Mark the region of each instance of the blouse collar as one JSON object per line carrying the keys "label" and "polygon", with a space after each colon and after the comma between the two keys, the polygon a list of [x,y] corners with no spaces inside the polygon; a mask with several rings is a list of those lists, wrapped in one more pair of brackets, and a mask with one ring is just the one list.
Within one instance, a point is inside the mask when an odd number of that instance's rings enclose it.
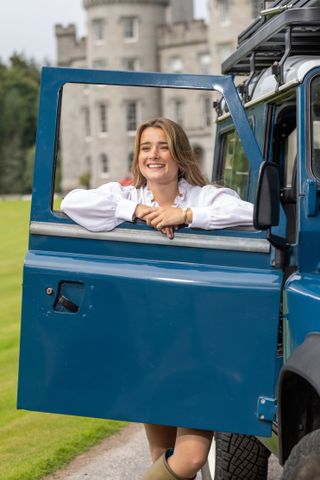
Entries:
{"label": "blouse collar", "polygon": [[[179,193],[175,199],[173,206],[178,207],[184,202],[188,191],[189,191],[192,186],[192,185],[187,182],[184,178],[181,178],[178,183],[178,189]],[[147,185],[145,185],[144,189],[145,197],[150,203],[156,206],[157,202],[154,201],[152,192],[149,190]]]}

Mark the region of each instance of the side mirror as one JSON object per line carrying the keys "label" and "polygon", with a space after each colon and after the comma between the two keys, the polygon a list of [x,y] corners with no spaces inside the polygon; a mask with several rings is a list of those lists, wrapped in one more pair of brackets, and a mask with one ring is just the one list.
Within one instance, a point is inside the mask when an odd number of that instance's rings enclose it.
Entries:
{"label": "side mirror", "polygon": [[264,161],[260,168],[258,183],[256,198],[254,208],[253,221],[254,227],[258,230],[265,230],[269,229],[273,226],[277,226],[279,223],[280,201],[280,188],[279,169],[277,164]]}

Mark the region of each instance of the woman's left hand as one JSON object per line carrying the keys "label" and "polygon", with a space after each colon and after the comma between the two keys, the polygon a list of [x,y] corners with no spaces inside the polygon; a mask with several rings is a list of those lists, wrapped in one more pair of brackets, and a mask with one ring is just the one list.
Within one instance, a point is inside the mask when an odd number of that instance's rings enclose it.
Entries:
{"label": "woman's left hand", "polygon": [[153,212],[149,213],[144,216],[143,220],[145,220],[147,224],[161,231],[164,227],[174,227],[183,224],[185,220],[185,214],[181,208],[171,207],[157,207]]}

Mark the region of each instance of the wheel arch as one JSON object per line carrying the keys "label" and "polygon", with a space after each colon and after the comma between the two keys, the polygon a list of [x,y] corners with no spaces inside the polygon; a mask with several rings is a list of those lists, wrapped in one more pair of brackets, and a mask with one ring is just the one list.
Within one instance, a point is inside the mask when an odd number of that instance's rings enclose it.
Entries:
{"label": "wheel arch", "polygon": [[280,373],[278,388],[279,452],[279,460],[281,464],[284,464],[294,446],[307,434],[315,430],[320,428],[320,333],[316,332],[308,335],[300,346],[296,348],[283,367]]}

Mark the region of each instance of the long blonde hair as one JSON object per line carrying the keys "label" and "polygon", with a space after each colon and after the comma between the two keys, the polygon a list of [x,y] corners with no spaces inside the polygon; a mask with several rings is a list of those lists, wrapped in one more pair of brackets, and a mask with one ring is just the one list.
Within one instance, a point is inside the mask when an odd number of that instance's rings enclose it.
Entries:
{"label": "long blonde hair", "polygon": [[149,127],[162,129],[166,136],[168,143],[169,150],[173,159],[177,162],[179,170],[179,179],[183,178],[189,183],[193,185],[203,186],[208,184],[209,182],[202,173],[200,169],[198,160],[196,158],[187,136],[182,127],[170,119],[164,118],[156,118],[143,123],[139,126],[136,133],[134,157],[131,170],[135,187],[139,188],[146,185],[146,180],[140,172],[138,161],[139,157],[141,136],[144,130]]}

